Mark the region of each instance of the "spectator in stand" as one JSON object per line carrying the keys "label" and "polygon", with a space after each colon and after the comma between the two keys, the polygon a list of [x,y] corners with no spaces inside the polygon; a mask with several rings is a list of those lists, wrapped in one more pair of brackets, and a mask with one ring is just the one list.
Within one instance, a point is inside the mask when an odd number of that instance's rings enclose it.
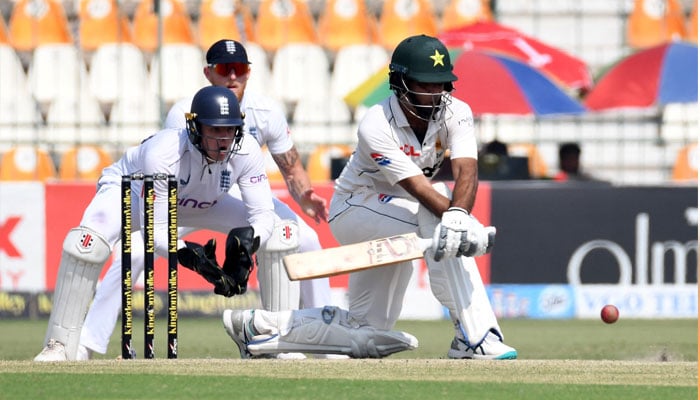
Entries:
{"label": "spectator in stand", "polygon": [[594,178],[580,170],[580,160],[581,148],[577,143],[571,142],[561,143],[559,147],[559,171],[552,179],[556,181],[591,181],[595,180]]}

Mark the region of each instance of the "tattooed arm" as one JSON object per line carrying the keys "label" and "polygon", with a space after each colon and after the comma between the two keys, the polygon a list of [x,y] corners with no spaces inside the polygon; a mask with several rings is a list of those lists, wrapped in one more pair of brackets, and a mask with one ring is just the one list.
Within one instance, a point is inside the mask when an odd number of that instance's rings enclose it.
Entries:
{"label": "tattooed arm", "polygon": [[295,146],[288,151],[280,154],[273,154],[272,156],[284,178],[289,192],[293,198],[300,206],[303,212],[317,222],[326,221],[328,217],[327,203],[325,199],[314,193],[310,180],[303,166],[298,152]]}

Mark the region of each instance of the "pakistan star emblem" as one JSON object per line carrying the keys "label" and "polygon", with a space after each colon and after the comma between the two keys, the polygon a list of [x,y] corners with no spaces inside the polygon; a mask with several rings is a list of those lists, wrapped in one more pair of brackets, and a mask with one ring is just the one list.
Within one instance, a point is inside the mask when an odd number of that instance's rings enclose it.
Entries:
{"label": "pakistan star emblem", "polygon": [[443,60],[445,56],[445,55],[439,53],[437,49],[436,49],[434,55],[430,56],[430,58],[434,60],[434,67],[438,65],[440,65],[444,66],[444,64]]}

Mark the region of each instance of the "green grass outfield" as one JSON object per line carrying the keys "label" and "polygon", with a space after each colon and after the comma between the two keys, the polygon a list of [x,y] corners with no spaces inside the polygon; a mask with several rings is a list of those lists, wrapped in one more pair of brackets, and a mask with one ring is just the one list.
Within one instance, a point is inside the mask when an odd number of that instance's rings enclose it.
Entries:
{"label": "green grass outfield", "polygon": [[[30,361],[40,349],[46,326],[46,320],[5,320],[0,322],[0,399],[124,399],[131,398],[166,399],[192,398],[211,399],[235,398],[258,399],[467,399],[698,399],[698,320],[621,320],[611,326],[596,320],[539,321],[535,320],[502,320],[501,324],[508,343],[519,350],[519,360],[512,361],[446,360],[445,355],[453,334],[449,321],[400,321],[397,328],[413,333],[420,341],[419,349],[394,355],[383,360],[239,360],[236,347],[225,333],[219,319],[188,319],[179,320],[179,360],[118,360],[119,342],[118,329],[112,339],[108,353],[91,362],[51,363],[34,363]],[[164,324],[161,318],[156,333],[156,355],[162,358],[165,353]],[[138,353],[143,354],[140,324],[134,343]]]}

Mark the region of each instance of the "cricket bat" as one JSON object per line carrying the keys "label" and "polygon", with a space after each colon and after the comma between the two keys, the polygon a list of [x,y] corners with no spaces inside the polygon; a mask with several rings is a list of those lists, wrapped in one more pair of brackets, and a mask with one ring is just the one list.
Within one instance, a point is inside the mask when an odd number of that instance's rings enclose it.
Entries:
{"label": "cricket bat", "polygon": [[410,233],[348,245],[314,251],[288,255],[282,258],[290,281],[301,280],[333,276],[387,265],[422,258],[425,251],[431,247],[432,240],[418,237],[416,233]]}

